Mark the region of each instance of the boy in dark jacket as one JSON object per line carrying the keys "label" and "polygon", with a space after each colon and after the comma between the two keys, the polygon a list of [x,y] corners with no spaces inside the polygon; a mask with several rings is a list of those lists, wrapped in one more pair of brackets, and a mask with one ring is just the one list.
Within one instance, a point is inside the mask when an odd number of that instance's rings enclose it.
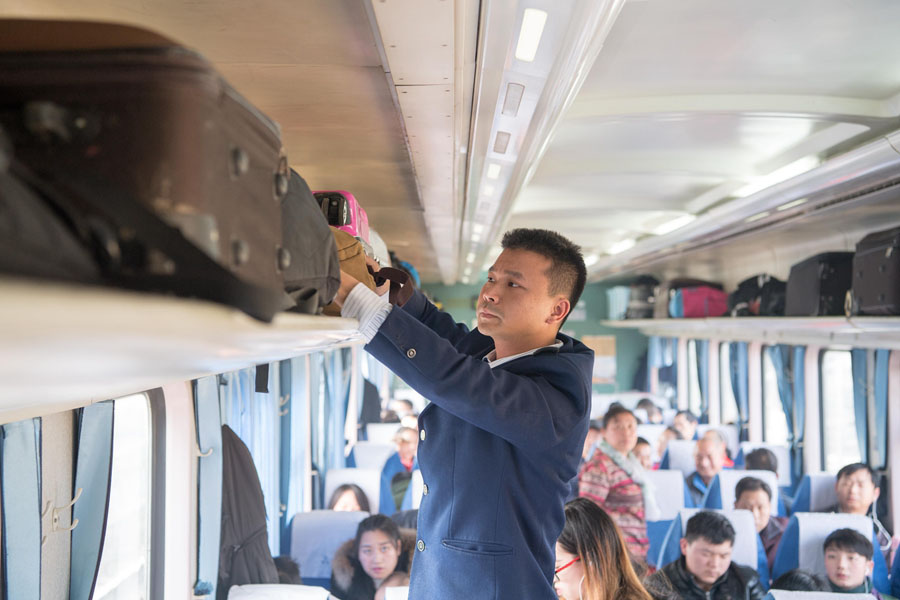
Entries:
{"label": "boy in dark jacket", "polygon": [[844,528],[832,532],[826,539],[823,545],[826,571],[831,589],[834,593],[846,593],[871,594],[878,599],[890,599],[890,596],[883,596],[874,588],[870,577],[874,566],[873,558],[874,550],[872,543],[864,536],[854,529]]}
{"label": "boy in dark jacket", "polygon": [[684,537],[680,541],[682,557],[664,567],[649,578],[651,587],[663,589],[671,587],[678,596],[686,600],[759,600],[766,596],[754,569],[734,564],[731,560],[735,531],[729,520],[723,515],[710,511],[701,511],[687,521]]}

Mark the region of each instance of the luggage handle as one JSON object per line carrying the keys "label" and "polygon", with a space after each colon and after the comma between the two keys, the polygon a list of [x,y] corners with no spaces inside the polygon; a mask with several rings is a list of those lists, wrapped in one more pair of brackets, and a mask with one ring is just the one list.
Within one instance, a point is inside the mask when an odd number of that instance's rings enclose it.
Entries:
{"label": "luggage handle", "polygon": [[390,281],[389,301],[392,305],[400,307],[404,306],[414,294],[413,287],[410,282],[410,276],[402,270],[389,267],[384,267],[375,272],[371,265],[367,265],[369,272],[373,277],[376,287],[379,287]]}
{"label": "luggage handle", "polygon": [[[73,213],[67,197],[79,198],[94,210],[118,224],[139,233],[138,239],[150,238],[147,248],[155,248],[174,261],[174,268],[181,271],[181,278],[170,274],[142,274],[137,276],[117,271],[114,264],[104,265],[108,277],[113,281],[132,288],[150,291],[168,290],[184,296],[191,296],[235,306],[259,320],[269,323],[281,307],[283,295],[243,281],[185,238],[180,231],[161,220],[158,215],[132,199],[125,198],[108,184],[95,181],[90,187],[76,176],[72,176],[65,182],[51,182],[40,177],[19,161],[13,160],[12,169],[21,179],[46,197],[56,206],[68,214]],[[106,202],[98,203],[91,198],[105,198]]]}

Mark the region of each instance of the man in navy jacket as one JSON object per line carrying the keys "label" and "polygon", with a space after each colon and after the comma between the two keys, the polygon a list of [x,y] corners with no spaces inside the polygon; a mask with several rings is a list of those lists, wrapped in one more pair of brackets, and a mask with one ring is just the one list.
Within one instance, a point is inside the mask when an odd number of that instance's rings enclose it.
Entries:
{"label": "man in navy jacket", "polygon": [[582,451],[590,413],[592,350],[558,331],[583,290],[587,274],[579,248],[561,236],[550,231],[518,229],[503,237],[504,250],[490,269],[476,306],[478,329],[470,332],[417,293],[402,309],[392,308],[382,298],[344,273],[337,300],[344,316],[358,317],[368,351],[431,402],[419,416],[418,462],[425,483],[418,523],[418,535],[410,585],[410,599],[553,599],[554,544],[564,525],[563,506]]}

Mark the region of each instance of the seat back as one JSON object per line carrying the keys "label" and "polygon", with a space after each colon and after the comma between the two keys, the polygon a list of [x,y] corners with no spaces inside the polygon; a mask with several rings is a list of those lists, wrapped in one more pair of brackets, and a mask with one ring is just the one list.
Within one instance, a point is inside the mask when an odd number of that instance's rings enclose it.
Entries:
{"label": "seat back", "polygon": [[[760,581],[768,582],[768,567],[764,548],[755,527],[753,516],[750,511],[730,509],[731,510],[714,510],[728,518],[735,530],[735,540],[733,545],[732,562],[752,568],[760,573]],[[677,559],[681,555],[680,541],[683,536],[687,521],[695,514],[703,509],[689,509],[682,509],[670,527],[656,564],[661,567]]]}
{"label": "seat back", "polygon": [[824,511],[837,504],[837,499],[835,490],[836,474],[820,472],[805,474],[802,478],[796,494],[792,507],[793,512],[817,512]]}
{"label": "seat back", "polygon": [[328,600],[330,596],[329,591],[323,587],[302,585],[282,584],[250,584],[230,587],[227,600]]}
{"label": "seat back", "polygon": [[874,526],[870,518],[865,516],[836,513],[795,513],[791,518],[782,536],[773,565],[772,574],[774,579],[793,569],[801,568],[826,577],[823,544],[828,535],[839,528],[853,528],[872,541],[875,549],[874,558],[875,565],[872,576],[874,586],[880,591],[887,593],[889,588],[886,563],[882,554],[879,550]]}
{"label": "seat back", "polygon": [[823,592],[816,592],[776,590],[770,590],[764,600],[863,600],[875,600],[874,596],[870,594],[847,594]]}
{"label": "seat back", "polygon": [[738,482],[745,477],[754,477],[763,481],[767,484],[772,492],[771,505],[771,515],[780,515],[778,508],[778,482],[776,474],[770,471],[756,470],[747,471],[741,470],[723,470],[714,478],[706,498],[706,508],[718,509],[725,508],[733,508],[736,500],[735,491]]}
{"label": "seat back", "polygon": [[[667,426],[660,424],[642,424],[637,426],[637,435],[647,440],[650,444],[653,453],[655,456],[658,439]],[[659,460],[661,457],[655,457],[655,460]]]}
{"label": "seat back", "polygon": [[381,474],[381,469],[346,468],[348,469],[331,469],[327,471],[325,481],[325,500],[328,501],[336,488],[344,484],[356,484],[364,491],[369,501],[370,508],[375,512],[380,500]]}
{"label": "seat back", "polygon": [[696,442],[691,440],[671,440],[667,446],[665,454],[661,460],[660,469],[677,470],[681,471],[685,476],[695,471],[695,464],[694,453]]}
{"label": "seat back", "polygon": [[673,520],[685,506],[685,495],[682,491],[685,485],[684,475],[680,470],[657,470],[645,472],[645,476],[654,488],[654,494],[660,511],[659,520]]}
{"label": "seat back", "polygon": [[366,425],[367,440],[370,442],[393,444],[394,437],[401,425],[400,423],[370,423]]}
{"label": "seat back", "polygon": [[745,455],[758,448],[765,448],[773,452],[777,460],[777,468],[778,486],[785,487],[791,486],[791,465],[789,448],[785,445],[770,444],[755,442],[740,442],[740,450],[735,460],[735,467],[743,467],[745,463],[744,459]]}
{"label": "seat back", "polygon": [[300,566],[301,579],[307,584],[330,586],[331,562],[337,549],[346,541],[355,537],[359,522],[369,515],[364,512],[341,512],[326,510],[315,510],[294,515],[289,526],[291,539],[290,555]]}
{"label": "seat back", "polygon": [[397,446],[392,443],[384,443],[368,441],[358,441],[354,446],[352,451],[353,461],[357,468],[381,470],[387,460],[393,453],[397,451]]}
{"label": "seat back", "polygon": [[424,489],[423,477],[419,468],[412,471],[410,482],[401,505],[401,510],[405,510],[418,509],[421,502]]}
{"label": "seat back", "polygon": [[666,426],[670,426],[673,424],[675,415],[677,414],[678,410],[673,408],[665,408],[662,410],[663,416],[663,422]]}
{"label": "seat back", "polygon": [[725,439],[731,457],[737,457],[740,447],[739,431],[737,426],[733,425],[706,425],[702,424],[698,425],[697,432],[698,437],[702,437],[706,431],[713,429],[718,430]]}

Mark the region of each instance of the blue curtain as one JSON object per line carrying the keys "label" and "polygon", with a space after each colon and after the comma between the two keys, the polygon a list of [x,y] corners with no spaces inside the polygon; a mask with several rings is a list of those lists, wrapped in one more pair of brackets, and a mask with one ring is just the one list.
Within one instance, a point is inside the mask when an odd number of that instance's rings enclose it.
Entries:
{"label": "blue curtain", "polygon": [[[795,424],[793,416],[794,401],[793,396],[793,367],[791,346],[779,344],[774,346],[766,346],[766,351],[773,365],[776,375],[779,396],[784,413],[787,425],[788,436],[787,440],[789,448],[793,449],[795,445]],[[792,486],[793,484],[793,472],[792,474]]]}
{"label": "blue curtain", "polygon": [[277,385],[271,385],[269,393],[256,393],[256,368],[251,368],[223,375],[224,385],[221,390],[222,414],[225,423],[229,425],[247,446],[253,458],[265,499],[269,549],[274,553],[280,551],[280,536],[279,501],[280,497],[279,474],[280,427]]}
{"label": "blue curtain", "polygon": [[749,411],[748,366],[748,342],[731,342],[730,347],[730,372],[732,388],[737,406],[740,431],[740,439],[745,442],[748,438],[748,432],[747,427]]}
{"label": "blue curtain", "polygon": [[661,368],[668,367],[675,365],[677,354],[677,348],[678,338],[665,338],[651,335],[648,346],[648,363],[649,367]]}
{"label": "blue curtain", "polygon": [[851,352],[853,387],[853,396],[857,438],[862,463],[868,463],[867,432],[868,372],[867,349],[855,349]]}
{"label": "blue curtain", "polygon": [[349,365],[345,359],[344,350],[334,350],[326,360],[327,367],[325,371],[326,383],[325,411],[327,415],[326,430],[326,444],[325,469],[342,468],[345,464],[344,445],[345,437],[344,432],[345,418],[349,397]]}
{"label": "blue curtain", "polygon": [[885,468],[887,461],[887,437],[888,421],[887,417],[888,405],[888,373],[890,354],[889,350],[880,349],[875,351],[875,380],[874,384],[875,418],[876,427],[875,438],[877,454],[877,464],[870,465],[876,468]]}
{"label": "blue curtain", "polygon": [[304,495],[307,483],[305,467],[307,450],[310,444],[309,429],[309,378],[307,368],[307,356],[290,360],[288,367],[283,362],[281,368],[283,373],[289,369],[289,388],[287,378],[282,378],[282,394],[289,394],[290,401],[282,408],[282,415],[287,408],[288,412],[282,419],[287,419],[290,428],[289,445],[286,449],[282,438],[282,467],[287,462],[287,496],[283,496],[284,514],[281,546],[282,554],[289,553],[291,538],[289,530],[291,518],[304,509]]}
{"label": "blue curtain", "polygon": [[695,340],[698,377],[701,399],[701,420],[708,424],[709,388],[709,340]]}
{"label": "blue curtain", "polygon": [[79,523],[72,533],[70,583],[70,600],[89,600],[93,594],[100,561],[109,502],[111,470],[113,453],[114,402],[109,401],[90,405],[81,409],[77,434],[77,452],[75,478],[75,489],[82,488],[82,496],[73,507],[72,522],[78,519]]}
{"label": "blue curtain", "polygon": [[0,426],[0,468],[3,498],[2,509],[2,522],[3,598],[39,599],[41,578],[41,542],[42,532],[41,513],[40,444],[41,426],[40,419],[30,419]]}
{"label": "blue curtain", "polygon": [[794,435],[791,447],[792,471],[792,484],[795,489],[803,474],[803,448],[805,433],[805,360],[806,346],[795,346],[793,350],[792,368],[793,382],[793,403],[795,419],[793,429]]}
{"label": "blue curtain", "polygon": [[197,579],[194,586],[194,594],[215,597],[219,563],[222,491],[223,464],[219,386],[219,379],[214,376],[194,381],[194,398],[195,420],[198,448],[201,454],[198,458],[198,538]]}

